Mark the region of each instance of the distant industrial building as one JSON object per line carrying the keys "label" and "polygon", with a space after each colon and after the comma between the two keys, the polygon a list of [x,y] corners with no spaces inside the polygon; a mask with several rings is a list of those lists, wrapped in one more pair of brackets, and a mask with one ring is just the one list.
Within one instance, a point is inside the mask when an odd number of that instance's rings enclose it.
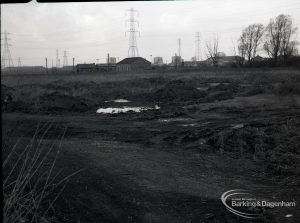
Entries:
{"label": "distant industrial building", "polygon": [[109,64],[116,64],[116,58],[114,57],[109,57],[109,61],[108,60],[107,58],[106,60],[107,64],[109,62]]}
{"label": "distant industrial building", "polygon": [[154,63],[152,64],[156,65],[160,65],[158,66],[163,65],[163,58],[161,57],[154,57]]}
{"label": "distant industrial building", "polygon": [[230,66],[236,64],[237,64],[243,59],[239,56],[223,56],[225,57],[220,57],[218,61],[218,65],[221,66]]}
{"label": "distant industrial building", "polygon": [[173,66],[175,66],[176,67],[184,65],[183,64],[183,58],[182,60],[181,56],[180,56],[174,55],[176,56],[172,56],[172,60],[171,64],[168,65]]}
{"label": "distant industrial building", "polygon": [[198,61],[185,61],[184,63],[184,67],[198,67],[200,64],[200,62]]}
{"label": "distant industrial building", "polygon": [[266,59],[264,58],[259,55],[256,56],[251,60],[255,62],[259,61],[263,61]]}
{"label": "distant industrial building", "polygon": [[76,72],[80,73],[81,72],[94,72],[95,70],[95,63],[91,63],[89,64],[77,64],[76,67]]}
{"label": "distant industrial building", "polygon": [[102,63],[96,64],[95,69],[97,71],[104,72],[111,71],[115,71],[116,69],[116,63],[113,63],[109,62],[111,63]]}
{"label": "distant industrial building", "polygon": [[[218,61],[218,66],[228,66],[235,65],[239,63],[239,60],[240,62],[242,58],[239,56],[219,56]],[[213,59],[209,58],[206,60],[206,64],[211,65],[212,67],[213,63],[212,60]]]}
{"label": "distant industrial building", "polygon": [[42,66],[20,66],[16,67],[7,67],[1,70],[1,72],[6,73],[24,73],[28,74],[33,73],[33,74],[38,73],[44,73],[46,72],[46,68]]}
{"label": "distant industrial building", "polygon": [[218,52],[217,55],[219,57],[226,57],[226,54],[223,52]]}
{"label": "distant industrial building", "polygon": [[191,61],[197,61],[197,58],[195,56],[191,58]]}
{"label": "distant industrial building", "polygon": [[118,64],[117,62],[116,69],[118,71],[132,71],[143,70],[150,69],[151,67],[151,62],[150,62],[145,59],[141,57],[132,57],[130,58],[126,58],[121,61]]}
{"label": "distant industrial building", "polygon": [[73,71],[73,66],[63,66],[61,69],[64,71],[68,71],[69,72]]}

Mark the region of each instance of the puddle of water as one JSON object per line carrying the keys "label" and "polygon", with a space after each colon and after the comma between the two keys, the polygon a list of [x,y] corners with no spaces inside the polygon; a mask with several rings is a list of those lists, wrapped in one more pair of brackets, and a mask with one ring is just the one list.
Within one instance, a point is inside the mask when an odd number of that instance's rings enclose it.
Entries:
{"label": "puddle of water", "polygon": [[188,127],[192,127],[196,126],[196,123],[193,123],[189,124],[184,124],[178,126]]}
{"label": "puddle of water", "polygon": [[218,82],[211,82],[213,83],[208,83],[210,86],[215,87],[221,84],[225,85],[229,85],[231,83],[225,83],[227,82],[222,83]]}
{"label": "puddle of water", "polygon": [[235,129],[239,129],[244,127],[244,124],[236,124],[238,125],[233,125],[232,128]]}
{"label": "puddle of water", "polygon": [[217,82],[215,83],[207,83],[211,86],[214,87],[219,85],[222,84]]}
{"label": "puddle of water", "polygon": [[110,114],[123,113],[131,111],[135,112],[139,112],[147,110],[157,110],[161,108],[157,105],[154,106],[156,107],[129,107],[115,108],[111,107],[107,108],[100,108],[95,112],[97,113],[106,114]]}
{"label": "puddle of water", "polygon": [[160,119],[157,121],[162,122],[168,122],[183,121],[187,121],[191,119],[187,118],[170,118],[168,119]]}
{"label": "puddle of water", "polygon": [[124,99],[115,99],[117,100],[105,101],[105,103],[109,102],[122,103],[127,103],[131,101]]}
{"label": "puddle of water", "polygon": [[208,88],[206,87],[198,87],[197,90],[204,91],[208,90]]}

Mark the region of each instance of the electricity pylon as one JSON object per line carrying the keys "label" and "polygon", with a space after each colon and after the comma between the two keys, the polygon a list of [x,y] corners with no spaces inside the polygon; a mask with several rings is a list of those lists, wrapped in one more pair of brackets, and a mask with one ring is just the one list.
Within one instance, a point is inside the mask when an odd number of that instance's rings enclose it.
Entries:
{"label": "electricity pylon", "polygon": [[64,53],[63,60],[63,66],[67,66],[68,64],[67,53],[66,49],[63,53]]}
{"label": "electricity pylon", "polygon": [[138,16],[138,12],[132,8],[128,10],[126,10],[130,12],[130,19],[125,22],[130,22],[130,29],[125,32],[125,37],[127,32],[131,33],[130,34],[129,38],[129,42],[128,57],[135,57],[139,56],[137,45],[136,37],[136,33],[138,32],[140,37],[140,33],[139,31],[135,29],[135,24],[136,22],[139,27],[139,25],[138,21],[134,18],[136,12]]}
{"label": "electricity pylon", "polygon": [[13,61],[11,55],[9,46],[12,46],[9,43],[10,38],[9,40],[8,36],[10,33],[9,34],[6,30],[4,33],[4,35],[3,42],[4,40],[3,48],[2,52],[3,52],[1,60],[1,68],[4,69],[6,67],[13,67],[14,65],[13,66]]}

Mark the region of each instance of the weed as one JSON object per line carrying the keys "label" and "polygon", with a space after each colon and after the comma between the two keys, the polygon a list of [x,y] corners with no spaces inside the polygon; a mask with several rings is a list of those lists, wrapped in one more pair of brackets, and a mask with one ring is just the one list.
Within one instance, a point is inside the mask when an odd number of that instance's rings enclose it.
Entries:
{"label": "weed", "polygon": [[3,204],[3,222],[6,223],[29,222],[33,223],[40,222],[55,222],[55,218],[49,214],[54,211],[53,205],[64,189],[69,178],[76,173],[67,176],[61,179],[59,172],[54,171],[57,158],[60,152],[62,140],[64,135],[57,137],[54,143],[49,143],[46,136],[52,125],[48,123],[40,127],[38,127],[30,142],[24,145],[23,139],[21,138],[10,148],[4,144],[2,144],[2,150],[4,159],[2,164],[3,178],[3,193],[4,197]]}

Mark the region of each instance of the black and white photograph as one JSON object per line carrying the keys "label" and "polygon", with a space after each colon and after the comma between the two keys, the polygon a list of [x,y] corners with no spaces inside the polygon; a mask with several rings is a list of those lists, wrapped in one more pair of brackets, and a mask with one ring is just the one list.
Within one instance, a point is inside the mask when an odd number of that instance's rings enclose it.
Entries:
{"label": "black and white photograph", "polygon": [[209,0],[157,1],[33,1],[1,3],[1,119],[2,141],[2,218],[4,223],[300,223],[300,0]]}

